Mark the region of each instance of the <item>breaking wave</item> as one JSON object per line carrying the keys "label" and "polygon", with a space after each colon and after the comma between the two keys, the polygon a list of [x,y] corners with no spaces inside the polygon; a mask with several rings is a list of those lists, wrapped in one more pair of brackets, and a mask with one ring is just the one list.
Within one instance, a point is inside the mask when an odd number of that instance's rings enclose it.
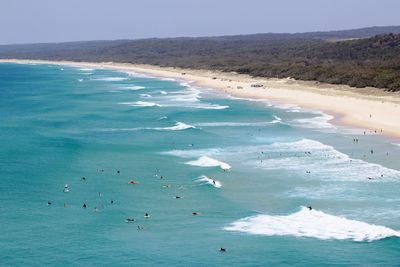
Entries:
{"label": "breaking wave", "polygon": [[143,101],[138,101],[134,102],[125,102],[119,103],[119,104],[131,106],[136,107],[162,107],[162,105],[156,103]]}
{"label": "breaking wave", "polygon": [[196,160],[186,162],[186,164],[194,166],[205,167],[219,167],[224,170],[228,170],[232,167],[230,165],[226,163],[207,156],[202,156]]}
{"label": "breaking wave", "polygon": [[120,89],[125,90],[135,90],[133,91],[138,90],[145,89],[145,87],[141,86],[123,86],[125,87],[120,87]]}
{"label": "breaking wave", "polygon": [[203,175],[204,176],[200,176],[196,181],[201,183],[203,184],[207,184],[213,186],[217,188],[221,188],[222,186],[221,182],[217,180],[211,178],[207,176]]}
{"label": "breaking wave", "polygon": [[400,237],[400,231],[396,231],[387,227],[370,224],[363,222],[332,215],[316,210],[310,210],[303,206],[298,212],[288,215],[281,216],[265,215],[258,215],[244,218],[234,222],[224,228],[225,230],[230,231],[244,232],[250,234],[272,236],[290,236],[315,238],[325,240],[329,239],[344,240],[351,240],[360,242],[365,241],[373,241],[389,237]]}

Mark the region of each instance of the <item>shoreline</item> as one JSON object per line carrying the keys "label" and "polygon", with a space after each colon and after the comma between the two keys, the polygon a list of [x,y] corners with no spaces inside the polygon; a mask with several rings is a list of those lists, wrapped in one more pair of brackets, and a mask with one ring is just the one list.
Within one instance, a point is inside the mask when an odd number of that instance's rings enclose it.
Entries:
{"label": "shoreline", "polygon": [[400,93],[392,93],[374,88],[353,88],[346,85],[334,85],[308,81],[300,81],[292,79],[283,79],[252,77],[244,74],[228,73],[218,71],[186,69],[148,65],[141,65],[126,63],[102,63],[35,60],[8,60],[0,59],[0,63],[41,64],[48,64],[67,65],[75,67],[82,67],[110,69],[119,71],[140,73],[159,78],[170,78],[192,82],[197,86],[205,88],[212,88],[233,96],[250,99],[257,99],[280,104],[298,106],[303,108],[320,110],[334,117],[331,121],[335,124],[348,126],[360,129],[360,136],[363,132],[383,135],[389,137],[400,138]]}

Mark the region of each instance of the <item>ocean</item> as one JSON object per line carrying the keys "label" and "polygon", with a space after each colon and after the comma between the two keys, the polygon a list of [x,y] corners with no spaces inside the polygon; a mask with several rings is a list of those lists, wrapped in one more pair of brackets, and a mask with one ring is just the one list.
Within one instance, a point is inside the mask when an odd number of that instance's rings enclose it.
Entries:
{"label": "ocean", "polygon": [[210,88],[198,88],[189,82],[156,78],[134,73],[56,65],[1,63],[0,68],[0,226],[0,266],[316,266],[400,266],[400,142],[369,131],[336,125],[329,122],[332,117],[318,110],[309,110],[294,106],[230,97]]}

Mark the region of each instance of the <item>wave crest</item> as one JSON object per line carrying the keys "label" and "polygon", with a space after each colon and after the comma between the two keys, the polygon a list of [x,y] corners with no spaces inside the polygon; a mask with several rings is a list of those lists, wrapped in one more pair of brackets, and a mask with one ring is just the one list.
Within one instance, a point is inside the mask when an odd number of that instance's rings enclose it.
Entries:
{"label": "wave crest", "polygon": [[332,215],[316,210],[309,210],[305,207],[302,207],[301,210],[293,214],[284,216],[258,215],[244,218],[234,222],[223,229],[229,231],[235,231],[258,235],[275,236],[285,236],[308,237],[325,240],[329,239],[363,241],[373,241],[389,237],[400,237],[400,231],[396,231],[387,227],[370,224],[363,222]]}
{"label": "wave crest", "polygon": [[201,182],[203,184],[208,184],[213,186],[217,188],[221,188],[222,186],[221,182],[217,180],[211,178],[207,176],[203,175],[204,176],[200,176],[198,180],[197,181],[197,182]]}
{"label": "wave crest", "polygon": [[194,166],[205,167],[219,167],[224,170],[228,170],[232,167],[230,165],[226,163],[207,156],[202,156],[196,160],[186,162],[186,164]]}

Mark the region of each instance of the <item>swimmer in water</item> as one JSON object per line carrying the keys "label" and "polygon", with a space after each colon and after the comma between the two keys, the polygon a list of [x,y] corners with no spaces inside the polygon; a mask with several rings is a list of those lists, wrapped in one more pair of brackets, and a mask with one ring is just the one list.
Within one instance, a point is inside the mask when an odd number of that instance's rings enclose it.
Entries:
{"label": "swimmer in water", "polygon": [[86,181],[86,177],[84,177],[80,178],[84,181]]}
{"label": "swimmer in water", "polygon": [[64,193],[68,193],[69,191],[69,189],[68,184],[65,184],[63,191]]}

